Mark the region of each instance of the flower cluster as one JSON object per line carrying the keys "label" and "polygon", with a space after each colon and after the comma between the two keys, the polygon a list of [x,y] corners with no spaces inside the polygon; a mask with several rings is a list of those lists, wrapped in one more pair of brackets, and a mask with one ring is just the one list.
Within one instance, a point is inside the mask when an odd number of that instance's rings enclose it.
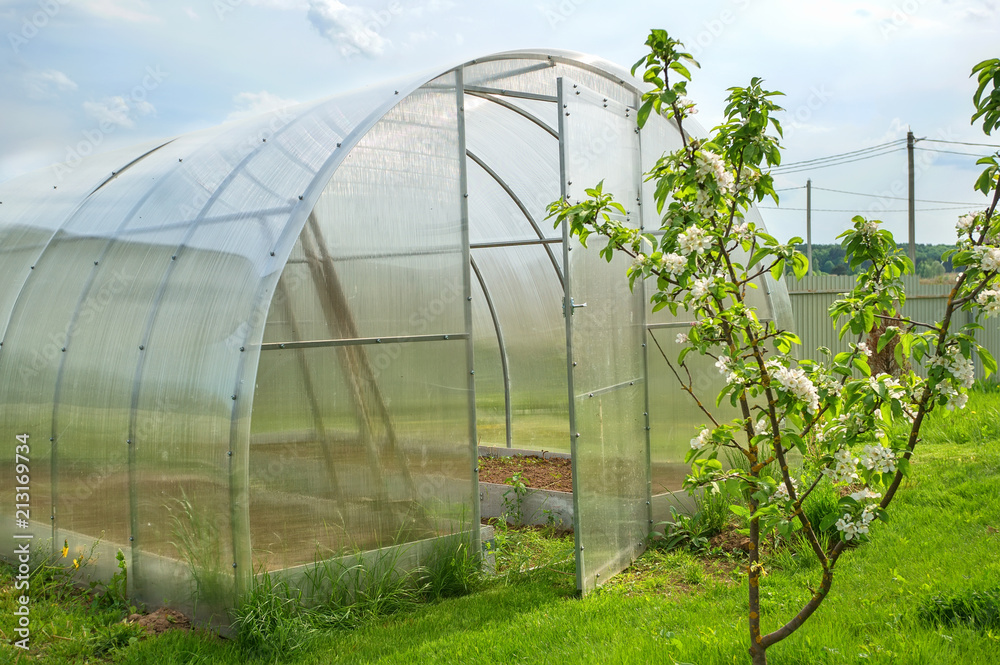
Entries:
{"label": "flower cluster", "polygon": [[711,279],[703,277],[695,279],[690,289],[691,294],[695,299],[699,299],[705,296],[709,292],[709,288],[711,284]]}
{"label": "flower cluster", "polygon": [[858,352],[862,353],[865,357],[872,357],[872,352],[870,348],[866,342],[859,342],[856,346]]}
{"label": "flower cluster", "polygon": [[981,269],[986,272],[995,271],[1000,271],[1000,248],[996,247],[979,247],[979,260]]}
{"label": "flower cluster", "polygon": [[672,275],[677,275],[683,273],[687,268],[688,263],[686,258],[684,256],[674,253],[669,253],[664,255],[662,260],[663,264],[663,269],[668,273]]}
{"label": "flower cluster", "polygon": [[678,333],[675,339],[675,343],[680,344],[687,344],[689,340],[689,336],[685,333]]}
{"label": "flower cluster", "polygon": [[706,428],[701,430],[697,437],[690,439],[690,447],[695,450],[700,450],[706,447],[711,441],[711,430]]}
{"label": "flower cluster", "polygon": [[836,523],[836,528],[842,533],[845,540],[850,540],[858,536],[868,534],[869,530],[869,525],[875,518],[876,514],[873,506],[866,506],[857,520],[855,521],[849,513],[845,513]]}
{"label": "flower cluster", "polygon": [[727,170],[723,159],[718,155],[706,150],[700,150],[696,156],[697,172],[703,179],[713,179],[721,190],[732,193],[734,183],[734,178]]}
{"label": "flower cluster", "polygon": [[895,452],[891,449],[880,444],[876,445],[866,445],[863,450],[861,455],[860,462],[865,467],[878,473],[893,473],[896,469],[895,461],[896,457]]}
{"label": "flower cluster", "polygon": [[835,466],[832,468],[828,467],[823,470],[823,474],[829,477],[834,484],[847,484],[852,482],[858,480],[857,469],[858,459],[852,456],[851,450],[843,448],[834,453],[834,458]]}
{"label": "flower cluster", "polygon": [[684,231],[678,236],[677,240],[681,253],[685,255],[704,252],[712,246],[712,240],[706,231],[696,226],[692,226]]}
{"label": "flower cluster", "polygon": [[[790,500],[788,489],[784,482],[780,481],[771,499],[776,502],[786,502]],[[792,478],[791,482],[797,494],[799,493],[800,487],[796,479]]]}
{"label": "flower cluster", "polygon": [[974,364],[962,354],[958,346],[950,346],[945,355],[933,358],[930,363],[931,366],[941,366],[947,371],[964,387],[968,389],[972,387],[975,381],[974,368]]}
{"label": "flower cluster", "polygon": [[968,395],[964,393],[959,393],[953,386],[946,384],[941,384],[939,387],[941,394],[946,396],[947,400],[946,407],[952,411],[964,409],[968,400]]}
{"label": "flower cluster", "polygon": [[981,291],[977,297],[977,302],[984,310],[987,317],[991,317],[1000,315],[1000,290],[991,289]]}
{"label": "flower cluster", "polygon": [[962,235],[969,233],[975,226],[977,219],[975,214],[970,213],[965,215],[960,216],[956,224],[956,230]]}
{"label": "flower cluster", "polygon": [[773,371],[772,377],[780,384],[782,389],[807,403],[807,409],[814,414],[819,408],[819,396],[815,386],[802,369],[796,368],[779,367]]}
{"label": "flower cluster", "polygon": [[859,230],[865,237],[869,237],[875,234],[878,230],[878,224],[881,222],[878,220],[866,220],[860,225]]}

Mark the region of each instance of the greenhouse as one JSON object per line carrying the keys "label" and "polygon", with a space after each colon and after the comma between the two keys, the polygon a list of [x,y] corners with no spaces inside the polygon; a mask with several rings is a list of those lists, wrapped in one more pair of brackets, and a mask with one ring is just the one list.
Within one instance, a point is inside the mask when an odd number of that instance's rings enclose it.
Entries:
{"label": "greenhouse", "polygon": [[[562,197],[578,201],[599,181],[629,208],[630,223],[658,229],[651,188],[642,178],[664,151],[681,145],[675,125],[654,117],[639,132],[634,115],[642,84],[616,65],[569,52],[539,51],[497,54],[404,84],[372,88],[37,172],[0,185],[0,399],[5,436],[29,435],[30,519],[25,529],[15,522],[14,503],[3,504],[5,537],[29,534],[57,549],[96,546],[99,570],[112,573],[119,548],[128,564],[130,589],[140,601],[186,606],[197,593],[228,606],[255,572],[300,574],[316,561],[403,545],[418,558],[442,538],[462,537],[479,547],[478,451],[483,446],[572,453],[578,588],[585,593],[626,566],[642,549],[651,524],[653,496],[680,489],[684,450],[701,418],[677,387],[662,357],[676,357],[674,336],[688,324],[663,312],[651,314],[641,286],[630,292],[623,262],[608,263],[546,220],[546,205]],[[761,316],[789,320],[785,287],[768,279],[756,295]],[[722,379],[707,359],[693,379],[708,389]],[[2,459],[3,474],[14,477],[13,455]]]}

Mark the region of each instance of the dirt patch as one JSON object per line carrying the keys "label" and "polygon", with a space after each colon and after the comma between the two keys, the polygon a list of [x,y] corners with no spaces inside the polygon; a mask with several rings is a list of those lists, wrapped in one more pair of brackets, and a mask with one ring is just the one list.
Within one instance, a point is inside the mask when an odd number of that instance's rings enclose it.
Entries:
{"label": "dirt patch", "polygon": [[479,482],[497,483],[502,484],[519,472],[521,481],[529,488],[568,492],[572,492],[572,468],[570,459],[562,458],[517,455],[509,457],[479,457]]}
{"label": "dirt patch", "polygon": [[709,543],[712,548],[719,548],[724,552],[731,553],[738,552],[749,553],[751,543],[750,538],[742,534],[737,533],[734,529],[726,529],[710,538]]}
{"label": "dirt patch", "polygon": [[155,636],[170,630],[191,630],[191,623],[186,616],[174,610],[166,608],[161,608],[152,613],[144,615],[133,614],[128,617],[127,622],[131,624],[136,624],[143,627],[148,634]]}

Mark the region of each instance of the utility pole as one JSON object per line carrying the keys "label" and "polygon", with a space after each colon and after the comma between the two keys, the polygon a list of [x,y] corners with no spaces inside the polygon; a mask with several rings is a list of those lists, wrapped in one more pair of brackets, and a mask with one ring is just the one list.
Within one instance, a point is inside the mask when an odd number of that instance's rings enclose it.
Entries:
{"label": "utility pole", "polygon": [[811,232],[811,179],[807,179],[806,188],[806,241],[807,245],[808,275],[813,276],[813,258]]}
{"label": "utility pole", "polygon": [[915,189],[914,182],[915,178],[914,173],[914,145],[915,141],[912,131],[907,131],[908,180],[908,255],[915,268]]}

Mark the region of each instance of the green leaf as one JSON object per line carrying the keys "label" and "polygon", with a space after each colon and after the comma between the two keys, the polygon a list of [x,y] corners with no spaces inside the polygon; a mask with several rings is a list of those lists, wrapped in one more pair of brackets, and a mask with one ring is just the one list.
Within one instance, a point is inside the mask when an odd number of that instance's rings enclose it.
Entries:
{"label": "green leaf", "polygon": [[741,505],[730,505],[729,510],[738,516],[749,519],[751,514],[749,510],[745,507]]}
{"label": "green leaf", "polygon": [[784,259],[780,259],[771,267],[770,272],[771,276],[773,277],[775,281],[779,281],[784,272],[785,263]]}
{"label": "green leaf", "polygon": [[982,363],[985,375],[984,378],[986,378],[997,371],[997,365],[996,361],[989,351],[985,347],[977,345],[977,352]]}
{"label": "green leaf", "polygon": [[871,376],[872,372],[870,367],[866,360],[860,357],[854,357],[853,363],[863,374],[865,377]]}
{"label": "green leaf", "polygon": [[825,531],[831,528],[841,517],[841,513],[837,512],[827,514],[820,523],[819,528],[821,531]]}
{"label": "green leaf", "polygon": [[877,351],[882,352],[886,345],[899,334],[899,329],[894,327],[887,329],[880,337],[877,344]]}
{"label": "green leaf", "polygon": [[643,103],[640,108],[637,115],[637,122],[639,129],[643,128],[650,114],[653,104],[653,99],[649,98]]}

